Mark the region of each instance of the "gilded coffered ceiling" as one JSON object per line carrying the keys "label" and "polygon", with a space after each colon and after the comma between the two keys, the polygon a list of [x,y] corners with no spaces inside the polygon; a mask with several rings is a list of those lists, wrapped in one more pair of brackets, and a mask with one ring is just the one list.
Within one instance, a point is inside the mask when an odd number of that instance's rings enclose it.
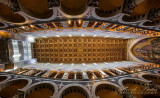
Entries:
{"label": "gilded coffered ceiling", "polygon": [[36,43],[33,44],[34,56],[36,59],[37,57],[38,62],[46,62],[51,63],[49,62],[56,63],[89,63],[104,62],[123,61],[127,59],[127,40],[125,39],[108,38],[100,37],[57,37],[53,37],[49,38],[44,38],[36,39]]}

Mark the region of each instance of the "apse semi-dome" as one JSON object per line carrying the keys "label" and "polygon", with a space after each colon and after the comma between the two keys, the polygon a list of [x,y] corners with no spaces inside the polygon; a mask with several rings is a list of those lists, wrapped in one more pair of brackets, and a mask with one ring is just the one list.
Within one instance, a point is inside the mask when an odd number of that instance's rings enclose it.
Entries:
{"label": "apse semi-dome", "polygon": [[132,47],[131,51],[133,52],[134,56],[143,61],[150,62],[160,63],[160,54],[159,56],[160,50],[160,39],[159,37],[157,38],[146,38],[139,41]]}

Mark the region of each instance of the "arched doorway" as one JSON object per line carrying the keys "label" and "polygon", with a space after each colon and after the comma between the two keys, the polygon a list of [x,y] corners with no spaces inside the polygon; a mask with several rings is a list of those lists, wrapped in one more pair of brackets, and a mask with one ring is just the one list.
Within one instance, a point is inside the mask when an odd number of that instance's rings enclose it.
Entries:
{"label": "arched doorway", "polygon": [[64,90],[63,91],[61,94],[60,98],[89,98],[89,96],[87,92],[87,90],[86,92],[83,88],[76,86],[72,86],[70,87],[69,87]]}
{"label": "arched doorway", "polygon": [[43,83],[42,81],[41,83],[33,84],[35,85],[31,86],[32,87],[28,89],[26,94],[26,98],[49,98],[49,97],[54,95],[55,91],[55,86],[54,88],[53,84],[45,82]]}
{"label": "arched doorway", "polygon": [[121,98],[123,97],[119,94],[118,93],[118,88],[112,85],[108,84],[101,84],[97,86],[95,90],[96,97],[97,96],[100,98]]}
{"label": "arched doorway", "polygon": [[157,85],[160,85],[160,76],[156,75],[148,74],[144,74],[146,75],[142,75],[143,78],[147,80],[152,81]]}
{"label": "arched doorway", "polygon": [[18,89],[21,89],[25,87],[26,85],[27,87],[28,81],[29,80],[23,79],[16,79],[18,80],[14,80],[6,82],[7,83],[3,84],[7,86],[5,87],[2,89],[1,88],[0,95],[1,97],[4,98],[13,98],[11,97],[15,96],[16,93]]}

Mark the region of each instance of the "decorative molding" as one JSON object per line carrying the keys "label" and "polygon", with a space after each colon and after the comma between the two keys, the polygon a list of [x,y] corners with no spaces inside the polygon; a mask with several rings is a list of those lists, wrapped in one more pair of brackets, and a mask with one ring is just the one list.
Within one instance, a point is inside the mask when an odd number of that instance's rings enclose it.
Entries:
{"label": "decorative molding", "polygon": [[122,13],[118,13],[112,16],[108,17],[101,17],[96,14],[96,8],[92,8],[92,16],[97,19],[102,20],[106,20],[113,19],[114,20],[116,18],[121,16],[122,15],[124,14]]}
{"label": "decorative molding", "polygon": [[93,98],[99,98],[97,97],[95,92],[97,87],[102,84],[111,85],[115,87],[117,89],[123,90],[125,87],[121,87],[118,85],[110,82],[104,81],[100,82],[98,82],[93,85],[92,88],[92,92]]}
{"label": "decorative molding", "polygon": [[160,16],[160,8],[158,9],[150,9],[147,16],[147,19],[153,21],[158,17]]}
{"label": "decorative molding", "polygon": [[140,73],[142,74],[138,74],[138,77],[144,80],[149,81],[147,79],[143,78],[143,75],[152,75],[158,77],[160,77],[160,76],[157,72],[156,74],[150,73]]}
{"label": "decorative molding", "polygon": [[129,22],[124,21],[123,18],[123,17],[128,16],[129,18],[129,15],[127,14],[120,14],[122,15],[118,18],[118,22],[125,24],[131,24],[131,25],[136,23],[140,24],[138,23],[143,23],[149,21],[151,21],[144,18],[142,20],[138,20]]}

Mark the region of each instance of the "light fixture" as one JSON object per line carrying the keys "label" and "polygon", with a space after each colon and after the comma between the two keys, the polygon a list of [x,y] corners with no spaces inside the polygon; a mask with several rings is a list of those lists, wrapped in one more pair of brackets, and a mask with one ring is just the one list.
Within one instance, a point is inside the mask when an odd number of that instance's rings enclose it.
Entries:
{"label": "light fixture", "polygon": [[84,34],[80,35],[83,36],[84,36]]}
{"label": "light fixture", "polygon": [[141,71],[139,68],[138,71]]}
{"label": "light fixture", "polygon": [[21,55],[22,54],[17,54],[15,55],[14,53],[13,57],[20,57]]}
{"label": "light fixture", "polygon": [[35,26],[31,25],[29,26],[33,28]]}
{"label": "light fixture", "polygon": [[92,37],[96,37],[98,35],[95,35]]}
{"label": "light fixture", "polygon": [[63,65],[63,63],[58,64],[61,65]]}
{"label": "light fixture", "polygon": [[57,37],[61,37],[59,35],[55,35]]}
{"label": "light fixture", "polygon": [[14,70],[18,68],[16,65],[14,68]]}
{"label": "light fixture", "polygon": [[71,24],[71,20],[68,20],[68,24]]}
{"label": "light fixture", "polygon": [[93,77],[92,75],[92,79],[95,79],[94,75]]}
{"label": "light fixture", "polygon": [[32,36],[28,36],[28,38],[27,38],[29,42],[34,42],[35,40],[36,39]]}
{"label": "light fixture", "polygon": [[103,62],[106,64],[109,64],[105,62]]}
{"label": "light fixture", "polygon": [[71,34],[67,35],[71,37],[72,35]]}
{"label": "light fixture", "polygon": [[78,23],[81,24],[81,20],[78,20]]}
{"label": "light fixture", "polygon": [[95,65],[97,65],[97,63],[92,63]]}
{"label": "light fixture", "polygon": [[114,38],[120,38],[122,36],[117,36]]}
{"label": "light fixture", "polygon": [[22,25],[21,28],[25,29],[24,25],[23,27]]}
{"label": "light fixture", "polygon": [[42,37],[47,38],[46,36],[42,36]]}
{"label": "light fixture", "polygon": [[47,65],[51,63],[49,63],[44,64]]}

